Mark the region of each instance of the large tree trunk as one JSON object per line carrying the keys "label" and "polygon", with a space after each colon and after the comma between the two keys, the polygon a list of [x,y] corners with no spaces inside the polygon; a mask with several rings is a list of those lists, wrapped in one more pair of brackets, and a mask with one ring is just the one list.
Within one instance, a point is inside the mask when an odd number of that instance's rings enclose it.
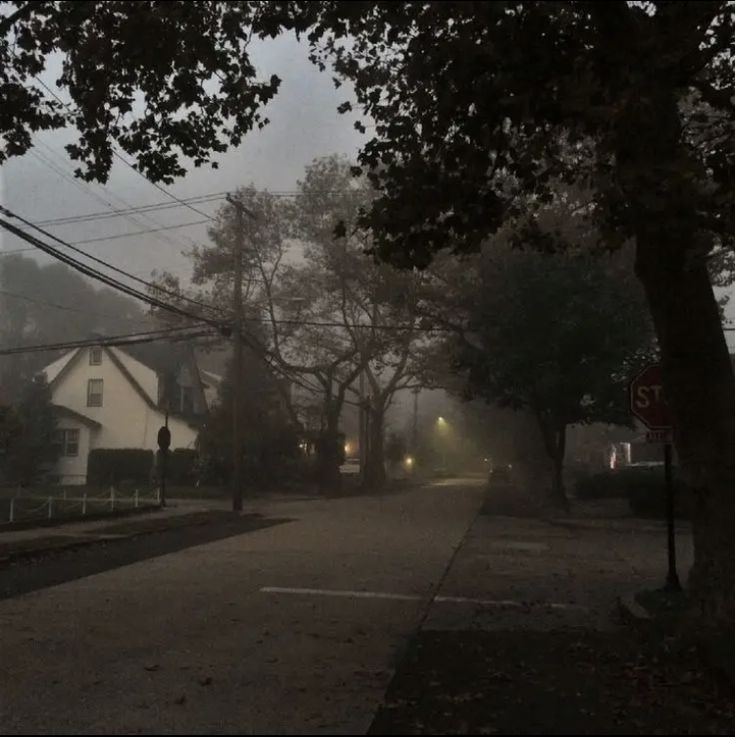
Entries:
{"label": "large tree trunk", "polygon": [[317,444],[317,468],[319,491],[324,494],[333,494],[338,492],[341,488],[340,459],[339,412],[331,409],[326,414],[326,422]]}
{"label": "large tree trunk", "polygon": [[655,87],[628,101],[619,123],[616,156],[618,186],[624,193],[636,237],[636,272],[644,287],[660,347],[664,389],[673,416],[674,440],[684,475],[694,494],[693,528],[696,558],[689,580],[692,597],[702,625],[734,627],[735,617],[735,382],[720,315],[707,270],[706,257],[713,243],[701,228],[696,209],[707,176],[682,142],[683,134],[676,93],[658,81]]}
{"label": "large tree trunk", "polygon": [[674,419],[675,442],[685,478],[694,492],[695,507],[692,521],[695,547],[695,561],[690,577],[690,587],[695,606],[707,624],[732,626],[735,621],[735,409],[733,372],[717,305],[704,260],[688,258],[687,244],[648,239],[639,237],[636,269],[645,289],[660,346],[665,393]]}
{"label": "large tree trunk", "polygon": [[569,511],[569,503],[565,488],[564,477],[564,466],[566,450],[566,425],[562,425],[555,433],[554,442],[554,454],[552,458],[553,467],[552,490],[552,501],[566,511]]}
{"label": "large tree trunk", "polygon": [[384,450],[384,427],[385,413],[384,409],[373,407],[370,413],[368,452],[365,461],[365,472],[363,476],[363,484],[366,489],[375,491],[383,489],[386,483],[386,476]]}
{"label": "large tree trunk", "polygon": [[547,454],[551,462],[552,473],[551,478],[551,486],[549,492],[549,497],[552,504],[569,512],[569,503],[566,493],[563,474],[566,449],[566,424],[552,422],[551,418],[537,410],[536,417]]}

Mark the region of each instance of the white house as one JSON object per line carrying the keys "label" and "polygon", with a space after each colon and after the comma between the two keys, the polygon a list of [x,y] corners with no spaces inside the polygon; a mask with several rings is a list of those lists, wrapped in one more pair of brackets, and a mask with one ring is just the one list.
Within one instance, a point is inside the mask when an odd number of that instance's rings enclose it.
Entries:
{"label": "white house", "polygon": [[165,374],[118,348],[97,346],[72,350],[43,369],[50,388],[57,416],[57,441],[60,447],[60,457],[52,474],[63,484],[82,484],[86,482],[88,454],[93,448],[137,448],[157,450],[157,432],[165,422],[165,407],[170,408],[168,423],[171,434],[171,448],[194,448],[197,438],[200,419],[210,406],[206,398],[214,396],[213,386],[220,377],[209,373],[206,382],[201,377],[194,361],[180,361]]}

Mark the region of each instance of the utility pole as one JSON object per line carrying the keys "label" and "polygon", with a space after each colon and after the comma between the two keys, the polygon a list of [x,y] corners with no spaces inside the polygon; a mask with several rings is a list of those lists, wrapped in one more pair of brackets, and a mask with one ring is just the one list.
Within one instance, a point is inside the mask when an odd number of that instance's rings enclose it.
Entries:
{"label": "utility pole", "polygon": [[242,512],[242,429],[241,425],[242,397],[241,387],[243,358],[242,345],[242,258],[244,250],[244,239],[243,206],[236,200],[228,195],[227,200],[234,208],[236,223],[236,235],[233,250],[233,271],[234,275],[233,296],[233,327],[232,331],[233,351],[232,411],[233,415],[232,428],[233,457],[232,480],[232,508],[234,512]]}
{"label": "utility pole", "polygon": [[359,389],[358,412],[358,434],[359,456],[360,482],[364,484],[365,478],[366,444],[367,443],[365,421],[365,414],[364,399],[365,386],[364,373],[362,370],[359,375]]}
{"label": "utility pole", "polygon": [[414,396],[413,409],[412,434],[412,453],[415,455],[417,451],[418,441],[418,417],[419,395],[420,390],[417,386],[413,391]]}

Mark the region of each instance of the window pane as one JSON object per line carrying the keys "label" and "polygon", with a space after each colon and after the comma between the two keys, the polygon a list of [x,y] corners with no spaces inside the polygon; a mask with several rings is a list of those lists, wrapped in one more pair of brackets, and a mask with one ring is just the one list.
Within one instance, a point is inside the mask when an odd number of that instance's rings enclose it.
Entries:
{"label": "window pane", "polygon": [[101,347],[94,347],[90,349],[90,359],[89,361],[90,365],[100,365],[102,360],[102,351]]}
{"label": "window pane", "polygon": [[66,447],[65,456],[77,456],[79,447],[79,429],[71,429],[66,431]]}
{"label": "window pane", "polygon": [[102,406],[103,402],[103,379],[90,379],[88,383],[87,406],[94,407]]}

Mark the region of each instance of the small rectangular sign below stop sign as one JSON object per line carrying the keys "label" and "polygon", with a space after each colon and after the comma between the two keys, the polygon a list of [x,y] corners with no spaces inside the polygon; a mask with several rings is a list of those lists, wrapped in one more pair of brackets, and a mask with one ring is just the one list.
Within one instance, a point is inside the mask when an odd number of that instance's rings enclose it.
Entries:
{"label": "small rectangular sign below stop sign", "polygon": [[652,364],[643,369],[631,382],[629,388],[631,412],[637,418],[650,430],[670,430],[672,423],[670,412],[665,400],[663,389],[662,373],[660,364]]}

